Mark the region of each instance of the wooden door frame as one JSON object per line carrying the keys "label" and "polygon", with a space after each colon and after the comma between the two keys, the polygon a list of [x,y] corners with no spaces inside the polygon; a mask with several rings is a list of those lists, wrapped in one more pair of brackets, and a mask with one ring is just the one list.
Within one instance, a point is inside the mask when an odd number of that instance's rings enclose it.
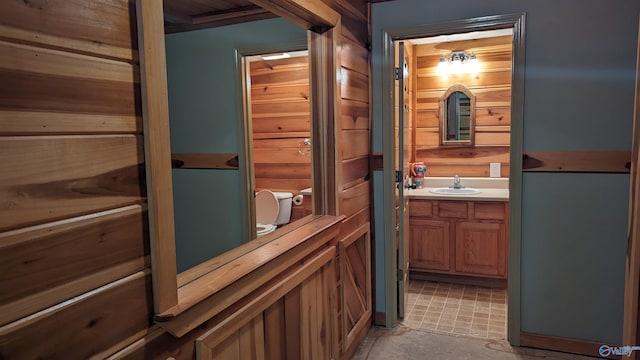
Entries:
{"label": "wooden door frame", "polygon": [[[395,41],[450,34],[509,28],[513,30],[513,54],[511,110],[509,201],[510,205],[509,222],[508,297],[508,339],[511,345],[520,346],[520,301],[521,253],[522,169],[524,102],[525,44],[525,13],[490,16],[403,28],[383,29],[382,58],[382,127],[383,149],[383,204],[390,204],[394,202],[395,177],[393,165],[394,158],[393,153],[395,144],[394,113],[395,96],[393,87],[394,75],[394,67]],[[395,288],[397,265],[395,257],[394,233],[396,224],[393,212],[394,206],[383,206],[384,227],[385,309],[385,326],[390,327],[396,323],[397,295]]]}
{"label": "wooden door frame", "polygon": [[[638,43],[636,73],[633,132],[630,175],[630,192],[628,238],[627,252],[625,274],[625,292],[624,301],[623,334],[622,345],[638,345],[639,308],[640,282],[640,178],[638,175],[638,168],[640,165],[640,18],[639,20]],[[633,352],[630,358],[637,359],[637,353]]]}

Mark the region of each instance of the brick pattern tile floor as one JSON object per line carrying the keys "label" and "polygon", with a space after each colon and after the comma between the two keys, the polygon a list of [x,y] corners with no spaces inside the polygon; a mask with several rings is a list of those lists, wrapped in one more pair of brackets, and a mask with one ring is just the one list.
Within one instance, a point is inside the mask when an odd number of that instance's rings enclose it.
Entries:
{"label": "brick pattern tile floor", "polygon": [[445,333],[492,339],[506,339],[507,294],[505,289],[495,289],[464,285],[415,280],[411,280],[410,283],[407,308],[408,312],[403,322],[409,328]]}

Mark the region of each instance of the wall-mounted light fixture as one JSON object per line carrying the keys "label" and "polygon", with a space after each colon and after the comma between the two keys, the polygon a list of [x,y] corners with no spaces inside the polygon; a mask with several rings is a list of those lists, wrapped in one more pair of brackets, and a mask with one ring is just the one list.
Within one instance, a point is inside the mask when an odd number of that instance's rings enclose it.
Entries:
{"label": "wall-mounted light fixture", "polygon": [[446,76],[450,74],[462,74],[467,73],[476,74],[480,69],[480,65],[475,54],[462,51],[454,51],[447,55],[441,56],[440,61],[437,67],[437,75]]}

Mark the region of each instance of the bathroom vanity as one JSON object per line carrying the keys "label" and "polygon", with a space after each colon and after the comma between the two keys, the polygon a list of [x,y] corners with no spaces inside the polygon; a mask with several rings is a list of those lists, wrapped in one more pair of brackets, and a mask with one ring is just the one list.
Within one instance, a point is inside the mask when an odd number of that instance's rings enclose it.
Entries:
{"label": "bathroom vanity", "polygon": [[431,188],[407,190],[407,195],[410,199],[409,204],[409,257],[411,274],[415,278],[421,278],[473,283],[495,286],[506,286],[507,271],[509,198],[507,181],[484,184],[474,186],[481,190],[480,194],[462,195],[443,195],[430,192]]}

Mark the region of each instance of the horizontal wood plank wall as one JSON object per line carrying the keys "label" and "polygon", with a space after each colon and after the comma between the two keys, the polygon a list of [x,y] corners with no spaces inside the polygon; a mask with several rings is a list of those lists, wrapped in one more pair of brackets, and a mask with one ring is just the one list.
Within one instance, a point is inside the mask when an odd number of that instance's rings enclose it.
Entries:
{"label": "horizontal wood plank wall", "polygon": [[0,352],[0,358],[88,358],[118,346],[122,347],[142,337],[148,330],[153,311],[148,254],[149,250],[142,135],[135,7],[131,0],[71,1],[30,3],[4,0],[0,5],[0,159],[6,171],[0,172]]}
{"label": "horizontal wood plank wall", "polygon": [[303,189],[311,187],[311,146],[304,144],[304,139],[310,139],[310,101],[308,56],[301,56],[276,60],[255,60],[250,63],[249,70],[251,85],[250,95],[253,139],[253,156],[256,191],[264,189],[275,191],[291,192],[296,196]]}
{"label": "horizontal wood plank wall", "polygon": [[[509,177],[510,110],[511,84],[511,36],[500,37],[433,44],[415,45],[416,65],[416,100],[415,161],[425,161],[428,167],[426,176],[452,176],[456,174],[462,176],[489,177],[489,162],[501,162],[501,177]],[[475,147],[444,147],[439,145],[440,130],[439,99],[450,86],[458,83],[466,85],[476,97]],[[444,78],[435,73],[441,55],[447,54],[454,50],[462,50],[475,53],[482,67],[480,72],[476,74],[450,75]]]}

